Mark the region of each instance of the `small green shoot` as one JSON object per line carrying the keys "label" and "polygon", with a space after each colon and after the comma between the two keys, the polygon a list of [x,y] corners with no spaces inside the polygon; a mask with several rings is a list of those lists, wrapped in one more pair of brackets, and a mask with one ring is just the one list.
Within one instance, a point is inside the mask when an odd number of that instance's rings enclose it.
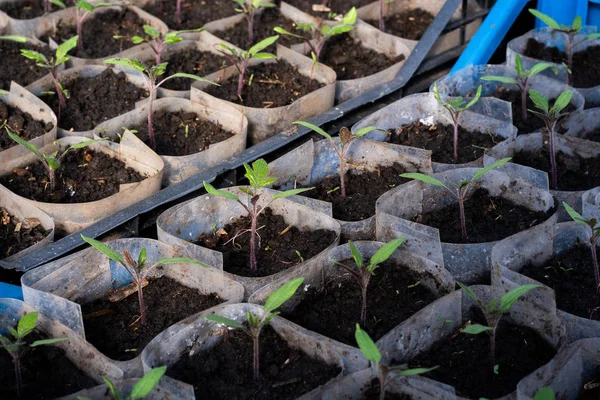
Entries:
{"label": "small green shoot", "polygon": [[77,49],[82,51],[83,47],[83,23],[93,12],[99,8],[113,6],[117,3],[101,2],[94,2],[92,3],[85,0],[78,0],[75,5],[76,9],[76,30],[78,39],[77,40]]}
{"label": "small green shoot", "polygon": [[146,35],[146,38],[138,36],[132,36],[131,41],[135,44],[148,43],[155,55],[155,65],[161,64],[162,54],[166,46],[179,42],[183,40],[179,35],[185,33],[199,32],[204,30],[204,28],[193,29],[189,30],[173,31],[167,32],[166,34],[162,34],[159,30],[149,25],[144,25],[143,28]]}
{"label": "small green shoot", "polygon": [[254,41],[254,29],[255,17],[258,10],[262,8],[270,8],[275,7],[275,4],[271,3],[261,0],[232,0],[240,7],[235,9],[236,11],[243,14],[247,20],[248,30],[248,43],[251,45]]}

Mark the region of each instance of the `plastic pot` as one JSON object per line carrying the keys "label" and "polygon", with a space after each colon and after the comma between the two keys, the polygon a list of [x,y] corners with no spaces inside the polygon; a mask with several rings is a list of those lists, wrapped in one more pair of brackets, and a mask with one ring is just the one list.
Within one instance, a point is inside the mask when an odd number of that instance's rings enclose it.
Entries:
{"label": "plastic pot", "polygon": [[598,113],[600,109],[596,108],[592,109],[584,110],[585,111],[579,110],[570,114],[562,123],[562,128],[565,130],[564,135],[592,141],[596,141],[589,138],[588,135],[600,130],[600,122],[597,117]]}
{"label": "plastic pot", "polygon": [[[440,105],[430,92],[408,96],[387,106],[356,123],[352,128],[353,133],[364,127],[374,126],[380,129],[395,130],[402,125],[420,121],[427,125],[444,124],[452,124],[451,118],[447,110]],[[459,123],[465,129],[476,132],[480,132],[484,135],[491,133],[506,139],[510,139],[516,136],[516,129],[511,123],[488,117],[479,112],[468,110],[461,116]],[[437,172],[466,167],[483,167],[483,158],[481,157],[471,162],[463,164],[446,164],[433,161],[433,171]],[[490,109],[504,106],[504,115],[511,115],[510,104],[487,98],[479,100],[479,107]],[[381,131],[373,131],[364,136],[368,139],[382,141],[389,141],[389,134]],[[481,132],[483,126],[484,132]],[[499,143],[507,142],[505,140]]]}

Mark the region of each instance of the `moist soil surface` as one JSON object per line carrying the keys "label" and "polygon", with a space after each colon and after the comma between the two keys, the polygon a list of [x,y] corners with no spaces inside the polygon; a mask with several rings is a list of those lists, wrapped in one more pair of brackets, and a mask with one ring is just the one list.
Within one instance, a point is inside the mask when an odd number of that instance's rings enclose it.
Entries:
{"label": "moist soil surface", "polygon": [[[178,23],[176,12],[176,0],[158,0],[146,5],[143,9],[149,13],[157,17],[167,24],[171,30],[195,29],[202,27],[208,22],[214,21],[237,14],[235,10],[236,4],[229,0],[181,0],[181,21]],[[162,13],[160,6],[162,2]]]}
{"label": "moist soil surface", "polygon": [[2,72],[2,76],[0,79],[0,89],[8,91],[12,80],[24,87],[30,84],[48,74],[48,69],[37,67],[36,61],[24,58],[19,50],[26,49],[37,51],[49,58],[52,56],[47,47],[36,46],[28,43],[18,43],[7,40],[0,40],[0,54],[3,54],[0,58],[0,69]]}
{"label": "moist soil surface", "polygon": [[556,300],[558,308],[571,314],[581,317],[600,321],[600,295],[595,289],[594,270],[590,248],[585,242],[581,243],[578,238],[576,245],[563,253],[554,256],[543,265],[537,266],[530,264],[525,266],[520,273],[548,286],[556,292]]}
{"label": "moist soil surface", "polygon": [[[75,57],[90,59],[101,58],[116,54],[136,45],[130,40],[134,36],[139,36],[144,37],[144,33],[143,26],[146,22],[139,17],[136,13],[127,8],[120,10],[108,10],[94,13],[86,19],[83,25],[83,49],[74,49],[69,53]],[[68,23],[59,23],[55,32],[50,36],[58,43],[62,43],[77,34],[76,29],[76,25]],[[122,36],[118,39],[114,39],[114,36]],[[47,40],[42,39],[42,41],[47,42]]]}
{"label": "moist soil surface", "polygon": [[[95,381],[78,369],[66,356],[63,350],[53,345],[42,345],[34,348],[29,348],[21,361],[21,365],[23,384],[23,391],[21,397],[17,396],[14,366],[11,358],[7,352],[3,350],[0,354],[0,399],[40,399],[49,400],[64,396],[78,391],[98,385]],[[26,343],[30,344],[37,340],[41,340],[49,338],[44,334],[35,331],[26,337]]]}
{"label": "moist soil surface", "polygon": [[[373,379],[370,384],[366,391],[361,395],[360,400],[380,400],[380,387],[378,379]],[[414,397],[404,394],[400,395],[395,393],[390,393],[388,389],[385,395],[385,399],[390,400],[412,400]]]}
{"label": "moist soil surface", "polygon": [[[385,32],[389,34],[411,40],[420,40],[423,35],[435,18],[431,13],[419,8],[405,10],[406,11],[402,12],[388,16],[384,19],[385,25]],[[379,28],[379,20],[367,20],[365,21],[375,27]]]}
{"label": "moist soil surface", "polygon": [[122,72],[115,73],[110,67],[97,76],[89,78],[76,77],[69,82],[61,82],[68,91],[70,96],[66,101],[67,107],[59,112],[59,101],[57,95],[45,95],[40,98],[51,107],[57,116],[60,115],[59,126],[66,130],[85,131],[94,129],[97,125],[134,109],[136,102],[142,100],[148,96],[146,89],[141,88],[128,81],[126,75]]}
{"label": "moist soil surface", "polygon": [[[600,156],[589,158],[584,158],[575,154],[571,155],[558,151],[556,155],[558,188],[565,191],[571,191],[586,190],[600,185]],[[519,152],[515,153],[512,162],[534,168],[546,172],[550,175],[551,171],[549,151],[545,148],[542,151],[534,153],[530,152]]]}
{"label": "moist soil surface", "polygon": [[[197,153],[208,149],[210,145],[223,141],[232,137],[232,133],[222,129],[220,126],[208,121],[202,120],[194,113],[181,111],[177,112],[155,111],[153,114],[153,127],[156,143],[156,151],[159,155],[170,156],[184,156]],[[131,128],[137,131],[136,135],[149,146],[152,146],[148,134],[148,125],[145,123]],[[186,126],[188,130],[186,139]]]}
{"label": "moist soil surface", "polygon": [[406,171],[402,165],[395,163],[391,166],[380,167],[378,171],[359,172],[354,170],[347,171],[345,176],[346,198],[342,198],[340,194],[340,180],[338,175],[328,177],[318,183],[313,190],[303,193],[304,196],[332,203],[333,207],[333,217],[339,220],[348,221],[360,221],[375,215],[375,203],[381,195],[395,187],[409,180],[398,176]]}
{"label": "moist soil surface", "polygon": [[447,243],[482,243],[500,240],[544,222],[554,213],[554,207],[547,212],[530,210],[501,197],[491,197],[486,189],[478,188],[473,194],[471,198],[464,203],[466,224],[468,239],[464,239],[461,232],[460,215],[458,202],[436,211],[420,214],[413,218],[413,221],[439,229],[441,241]]}
{"label": "moist soil surface", "polygon": [[[202,77],[206,76],[230,65],[227,59],[211,52],[194,49],[190,50],[182,51],[173,54],[163,61],[168,62],[167,69],[164,75],[166,77],[170,76],[176,73],[186,73]],[[182,90],[186,91],[190,89],[194,81],[186,78],[175,78],[167,81],[160,87],[172,90]]]}
{"label": "moist soil surface", "polygon": [[[4,259],[21,251],[44,239],[51,231],[44,229],[36,218],[22,220],[10,214],[6,208],[0,206],[0,259]],[[0,277],[2,277],[4,269],[0,269]],[[8,282],[4,280],[0,278],[0,282]]]}
{"label": "moist soil surface", "polygon": [[338,81],[357,79],[372,75],[388,68],[391,66],[404,60],[405,56],[402,54],[397,57],[393,57],[373,50],[366,47],[347,33],[346,34],[335,36],[328,40],[321,54],[321,59],[322,63],[332,68],[336,72]]}
{"label": "moist soil surface", "polygon": [[[0,10],[6,13],[9,17],[20,20],[27,19],[31,19],[43,16],[45,14],[44,9],[44,0],[24,0],[26,1],[12,2],[8,2],[0,4]],[[50,3],[50,12],[59,11],[61,8]]]}
{"label": "moist soil surface", "polygon": [[[250,107],[261,108],[274,108],[288,105],[311,92],[325,86],[315,80],[311,81],[309,77],[300,74],[294,66],[283,60],[278,60],[274,63],[264,63],[247,69],[244,81],[245,85],[242,94],[242,103],[237,96],[238,79],[236,75],[222,82],[220,86],[210,85],[205,91],[210,94],[221,99]],[[253,74],[252,86],[247,85],[249,79]]]}
{"label": "moist soil surface", "polygon": [[[24,112],[19,109],[8,105],[0,101],[0,121],[6,121],[11,131],[27,141],[43,135],[47,132],[51,131],[53,127],[52,123],[46,123],[42,121],[36,120],[28,113]],[[0,151],[13,147],[19,145],[11,139],[7,133],[6,129],[0,129]]]}
{"label": "moist soil surface", "polygon": [[143,290],[147,322],[145,327],[141,326],[138,297],[137,292],[118,302],[111,302],[107,299],[101,299],[90,303],[82,304],[82,310],[86,335],[86,339],[104,354],[115,360],[128,360],[136,357],[152,339],[167,328],[189,316],[220,304],[224,301],[217,294],[203,295],[196,289],[189,288],[170,278],[163,276],[150,282]]}
{"label": "moist soil surface", "polygon": [[[596,400],[600,399],[600,385],[598,385],[600,382],[600,366],[596,370],[595,379],[592,379],[585,383],[578,400]],[[588,384],[588,387],[584,386]]]}
{"label": "moist soil surface", "polygon": [[83,203],[97,201],[108,197],[118,192],[121,184],[140,182],[145,178],[132,168],[126,167],[124,163],[103,153],[88,149],[72,150],[63,158],[61,168],[56,173],[56,182],[55,191],[51,190],[47,171],[40,161],[23,168],[17,168],[9,175],[0,178],[0,183],[18,195],[37,201],[51,203]]}
{"label": "moist soil surface", "polygon": [[[228,29],[214,32],[216,36],[242,49],[248,49],[253,45],[268,37],[274,36],[278,34],[272,30],[276,27],[280,27],[292,33],[302,36],[303,32],[297,30],[297,24],[292,20],[287,18],[281,14],[278,8],[266,8],[260,16],[255,17],[254,26],[254,36],[252,44],[249,42],[248,31],[248,24],[245,18],[239,23]],[[289,47],[293,44],[302,43],[301,39],[279,34],[280,37],[276,43]],[[275,44],[263,50],[267,52],[276,53],[276,46]]]}
{"label": "moist soil surface", "polygon": [[[587,47],[584,51],[577,52],[573,54],[573,86],[577,88],[590,88],[600,84],[600,45]],[[530,37],[526,44],[524,55],[540,60],[553,62],[558,64],[567,63],[567,54],[555,47],[546,46]]]}
{"label": "moist soil surface", "polygon": [[410,124],[402,126],[393,131],[390,139],[390,143],[420,148],[432,151],[432,160],[439,163],[456,164],[466,163],[474,161],[483,156],[485,150],[491,148],[505,139],[496,135],[487,133],[468,131],[459,125],[458,142],[458,161],[455,163],[453,154],[454,150],[453,138],[454,132],[454,126],[447,124],[427,125],[419,121]]}
{"label": "moist soil surface", "polygon": [[262,277],[274,274],[292,267],[315,256],[325,249],[334,242],[337,236],[335,232],[323,229],[313,230],[301,230],[293,226],[282,235],[280,233],[287,229],[288,225],[282,216],[274,214],[268,207],[259,217],[258,222],[260,241],[256,240],[256,249],[257,271],[251,271],[249,251],[250,233],[245,233],[235,238],[235,245],[230,241],[237,235],[239,231],[249,229],[251,225],[251,220],[249,216],[238,218],[213,234],[203,234],[196,243],[197,244],[223,253],[223,260],[224,270],[233,274],[250,277]]}
{"label": "moist soil surface", "polygon": [[[427,351],[419,354],[413,359],[408,362],[410,368],[440,366],[436,370],[429,372],[425,376],[440,382],[455,386],[457,395],[469,398],[478,399],[482,397],[493,399],[506,395],[514,391],[518,382],[527,375],[552,359],[556,352],[550,345],[534,331],[528,328],[501,322],[497,328],[496,341],[496,359],[495,364],[499,365],[498,374],[494,374],[489,358],[490,340],[487,334],[472,335],[455,332],[449,336],[438,341]],[[486,323],[478,319],[478,323]]]}
{"label": "moist soil surface", "polygon": [[[351,346],[356,346],[355,333],[357,323],[370,334],[375,342],[396,326],[421,309],[438,298],[424,286],[418,283],[424,278],[422,274],[408,270],[406,266],[387,261],[381,264],[370,281],[367,294],[367,314],[365,324],[360,321],[362,298],[361,289],[357,281],[340,266],[341,277],[327,280],[325,286],[321,288],[310,286],[304,295],[303,299],[292,312],[284,314],[285,318],[305,328]],[[353,260],[344,260],[340,263],[355,269]]]}
{"label": "moist soil surface", "polygon": [[275,399],[279,400],[294,399],[324,384],[337,376],[342,371],[336,366],[330,366],[309,357],[301,351],[292,348],[274,332],[269,325],[262,330],[260,337],[260,380],[255,382],[253,376],[253,342],[247,334],[239,330],[228,331],[220,342],[206,352],[198,352],[191,356],[186,354],[176,363],[168,369],[167,375],[173,378],[193,385],[198,398],[231,400],[256,399]]}
{"label": "moist soil surface", "polygon": [[583,136],[582,134],[581,138],[596,142],[600,142],[600,128],[598,128],[592,131],[588,132],[586,132]]}
{"label": "moist soil surface", "polygon": [[345,14],[353,7],[359,8],[374,2],[371,0],[328,0],[327,5],[330,9],[330,11],[313,11],[313,5],[320,5],[324,2],[321,0],[285,0],[285,2],[307,13],[324,19],[328,19],[328,13],[331,12],[338,14]]}

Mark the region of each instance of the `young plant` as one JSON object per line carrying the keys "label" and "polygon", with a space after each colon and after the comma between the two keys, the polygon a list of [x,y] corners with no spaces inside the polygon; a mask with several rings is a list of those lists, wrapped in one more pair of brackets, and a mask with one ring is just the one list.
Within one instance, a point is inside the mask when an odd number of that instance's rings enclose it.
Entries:
{"label": "young plant", "polygon": [[469,102],[465,104],[462,97],[458,97],[452,98],[447,101],[442,100],[438,90],[437,81],[434,85],[434,96],[438,103],[449,112],[453,123],[454,133],[453,139],[454,149],[454,163],[458,162],[458,139],[459,121],[462,113],[470,108],[477,103],[481,95],[482,89],[482,85],[479,86],[475,95]]}
{"label": "young plant", "polygon": [[123,266],[130,276],[137,287],[140,315],[140,321],[142,326],[146,326],[146,312],[143,295],[143,290],[144,282],[149,273],[155,268],[160,265],[177,264],[182,263],[198,265],[207,268],[208,266],[198,261],[187,258],[164,258],[157,261],[149,267],[146,263],[146,249],[144,248],[140,251],[137,260],[134,260],[129,251],[125,249],[122,255],[105,244],[94,239],[81,235],[82,239],[111,260],[116,262]]}
{"label": "young plant", "polygon": [[63,1],[59,0],[44,0],[44,13],[46,14],[50,12],[50,4],[53,4],[59,7],[60,8],[64,9],[66,8],[66,4]]}
{"label": "young plant", "polygon": [[21,370],[21,359],[25,356],[28,349],[44,345],[51,345],[61,341],[65,341],[69,338],[55,338],[35,341],[29,345],[26,344],[25,339],[35,329],[38,316],[38,312],[31,312],[24,315],[19,321],[16,329],[8,326],[8,330],[13,339],[12,340],[8,337],[0,334],[0,347],[7,351],[12,359],[14,366],[15,375],[17,387],[17,393],[20,398],[23,385]]}
{"label": "young plant", "polygon": [[[204,182],[204,187],[208,193],[216,196],[223,197],[238,202],[248,213],[251,219],[250,238],[250,267],[254,272],[257,268],[256,257],[256,241],[259,216],[268,208],[273,201],[302,193],[313,188],[298,189],[294,189],[276,193],[268,203],[261,207],[257,204],[261,195],[260,190],[274,183],[278,178],[268,177],[269,169],[265,159],[259,159],[252,163],[252,167],[245,163],[244,166],[246,172],[244,176],[247,178],[250,184],[250,188],[240,188],[240,190],[250,196],[249,204],[242,202],[238,196],[228,191],[220,190],[215,189],[210,183]],[[248,228],[236,234],[239,235],[248,232]]]}
{"label": "young plant", "polygon": [[257,383],[260,378],[259,342],[262,329],[275,317],[279,314],[276,310],[293,296],[299,287],[303,282],[305,278],[298,278],[283,285],[269,296],[264,306],[263,317],[254,314],[248,311],[246,316],[247,318],[245,325],[234,320],[217,315],[212,315],[205,317],[209,321],[222,324],[234,329],[240,329],[249,335],[253,341],[253,373],[254,379]]}
{"label": "young plant", "polygon": [[396,376],[395,378],[403,376],[411,376],[424,374],[434,370],[439,367],[407,369],[406,365],[393,366],[381,365],[381,354],[376,345],[369,335],[361,329],[359,324],[356,324],[355,339],[362,353],[367,360],[370,361],[377,374],[380,388],[380,394],[379,399],[384,400],[387,385],[393,381],[393,379],[389,379],[389,374],[393,372]]}
{"label": "young plant", "polygon": [[529,95],[535,106],[539,110],[529,110],[543,120],[544,123],[549,136],[549,148],[551,167],[551,182],[553,190],[557,188],[557,169],[555,149],[555,135],[556,127],[560,119],[568,115],[568,112],[563,112],[570,103],[573,93],[570,89],[560,94],[555,101],[554,105],[550,108],[548,99],[536,90],[530,90]]}
{"label": "young plant", "polygon": [[529,9],[529,12],[539,19],[555,32],[563,34],[565,36],[566,42],[565,52],[567,56],[567,61],[566,65],[567,69],[567,82],[570,86],[573,82],[572,78],[573,62],[574,49],[578,46],[586,41],[600,38],[600,33],[596,33],[587,35],[578,41],[575,41],[575,37],[579,34],[583,27],[581,15],[574,18],[573,25],[569,26],[560,24],[549,16],[534,9]]}
{"label": "young plant", "polygon": [[351,143],[357,138],[361,137],[374,130],[379,129],[374,127],[366,127],[358,130],[357,132],[353,133],[347,128],[342,128],[339,133],[340,141],[340,147],[339,149],[332,137],[329,134],[319,127],[310,123],[302,121],[296,121],[292,123],[306,127],[312,130],[327,139],[336,153],[340,161],[340,166],[338,171],[340,180],[340,194],[342,198],[346,198],[346,194],[345,175],[350,164],[347,159],[347,154]]}
{"label": "young plant", "polygon": [[187,78],[202,82],[207,82],[218,86],[218,84],[206,79],[191,74],[183,73],[176,73],[164,79],[157,83],[157,79],[164,74],[168,63],[162,63],[148,68],[139,59],[115,58],[110,58],[103,61],[107,64],[120,65],[132,69],[140,73],[144,78],[149,93],[148,102],[148,115],[147,119],[148,125],[148,134],[152,148],[156,150],[156,142],[153,129],[153,103],[156,91],[167,81],[174,78]]}
{"label": "young plant", "polygon": [[398,238],[380,247],[375,254],[370,259],[368,265],[364,263],[362,255],[352,241],[348,242],[356,268],[352,268],[336,261],[335,264],[343,268],[355,278],[361,288],[362,298],[362,303],[360,321],[361,324],[365,325],[366,321],[367,307],[367,297],[368,287],[371,277],[375,275],[375,271],[381,263],[385,262],[405,240],[404,238]]}
{"label": "young plant", "polygon": [[462,232],[463,239],[468,240],[468,236],[466,228],[466,221],[464,207],[464,203],[471,198],[477,188],[479,187],[480,183],[479,179],[484,175],[493,169],[498,167],[506,163],[512,159],[510,158],[504,158],[477,171],[470,180],[463,181],[459,183],[453,183],[454,189],[452,189],[447,186],[441,181],[433,177],[419,173],[405,173],[400,175],[401,177],[418,180],[425,183],[444,188],[458,200],[460,213],[461,232]]}
{"label": "young plant", "polygon": [[255,17],[258,10],[262,8],[270,8],[275,7],[275,4],[271,3],[261,0],[232,0],[240,7],[235,9],[236,11],[243,14],[247,20],[248,28],[248,42],[250,46],[254,41],[254,27]]}
{"label": "young plant", "polygon": [[42,54],[36,51],[25,49],[21,49],[21,52],[24,57],[34,60],[39,67],[49,69],[55,86],[56,93],[59,99],[58,120],[60,120],[60,110],[66,108],[66,100],[67,95],[58,78],[58,67],[69,60],[68,52],[77,46],[78,36],[74,36],[63,43],[56,49],[55,56],[49,60]]}
{"label": "young plant", "polygon": [[523,121],[528,121],[527,106],[527,95],[529,88],[530,79],[536,75],[548,69],[551,69],[555,75],[558,74],[558,69],[549,63],[540,63],[536,64],[529,70],[524,69],[521,57],[517,54],[515,58],[515,68],[516,78],[514,78],[503,76],[485,76],[481,77],[481,80],[488,81],[494,81],[509,84],[513,84],[517,85],[521,93],[521,112]]}
{"label": "young plant", "polygon": [[488,325],[472,324],[462,329],[462,333],[471,334],[479,334],[484,332],[489,335],[490,343],[490,351],[489,355],[491,368],[494,369],[496,365],[495,351],[497,327],[502,316],[507,313],[517,300],[522,296],[534,289],[542,287],[541,285],[530,284],[517,287],[511,290],[498,299],[492,299],[488,305],[481,300],[465,285],[457,281],[457,284],[462,288],[465,293],[475,301],[481,310]]}
{"label": "young plant", "polygon": [[56,177],[56,173],[61,167],[62,161],[67,154],[72,150],[84,148],[94,143],[106,140],[105,138],[85,141],[71,145],[63,152],[56,151],[50,154],[41,151],[34,145],[12,132],[8,126],[4,125],[8,135],[14,141],[25,148],[36,156],[48,172],[48,177],[51,191],[55,191]]}
{"label": "young plant", "polygon": [[112,6],[116,5],[115,3],[103,2],[97,2],[91,3],[85,0],[78,0],[75,5],[76,7],[76,19],[77,45],[78,50],[83,50],[83,24],[87,17],[92,14],[95,10],[99,8]]}
{"label": "young plant", "polygon": [[272,45],[279,39],[278,35],[269,37],[256,44],[246,51],[240,51],[221,43],[219,51],[235,66],[239,74],[238,78],[237,97],[242,101],[242,93],[244,86],[244,79],[249,62],[253,59],[273,59],[277,58],[274,54],[261,52],[265,49]]}
{"label": "young plant", "polygon": [[[105,377],[103,379],[109,389],[111,397],[115,400],[136,400],[141,399],[150,394],[150,393],[158,383],[167,370],[166,366],[154,368],[147,372],[134,386],[129,396],[125,397],[122,393],[118,391],[115,385],[112,381]],[[77,400],[92,400],[86,397],[82,397]]]}
{"label": "young plant", "polygon": [[179,42],[183,40],[179,35],[184,33],[197,32],[204,30],[204,28],[200,28],[191,30],[171,31],[163,35],[159,30],[149,25],[144,25],[143,28],[147,38],[145,38],[138,36],[132,36],[131,41],[135,44],[139,44],[144,42],[148,43],[155,55],[155,65],[159,65],[161,62],[162,54],[166,46]]}
{"label": "young plant", "polygon": [[590,248],[593,264],[595,276],[595,283],[596,291],[600,291],[600,268],[598,262],[596,250],[596,245],[600,237],[600,225],[596,219],[596,218],[585,219],[567,203],[563,201],[563,205],[569,215],[576,223],[587,227],[588,236],[588,240]]}

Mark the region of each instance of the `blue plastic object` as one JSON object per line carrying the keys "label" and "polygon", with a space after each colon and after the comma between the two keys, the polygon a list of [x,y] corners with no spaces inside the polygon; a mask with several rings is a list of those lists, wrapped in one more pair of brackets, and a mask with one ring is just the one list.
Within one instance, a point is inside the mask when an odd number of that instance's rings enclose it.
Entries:
{"label": "blue plastic object", "polygon": [[[555,19],[558,23],[566,25],[571,25],[576,16],[583,16],[584,25],[593,25],[598,26],[600,22],[600,0],[538,0],[538,4],[537,9]],[[541,27],[545,26],[539,19],[536,23],[536,27]]]}
{"label": "blue plastic object", "polygon": [[5,283],[0,282],[0,298],[11,298],[16,299],[23,300],[23,295],[21,287]]}

